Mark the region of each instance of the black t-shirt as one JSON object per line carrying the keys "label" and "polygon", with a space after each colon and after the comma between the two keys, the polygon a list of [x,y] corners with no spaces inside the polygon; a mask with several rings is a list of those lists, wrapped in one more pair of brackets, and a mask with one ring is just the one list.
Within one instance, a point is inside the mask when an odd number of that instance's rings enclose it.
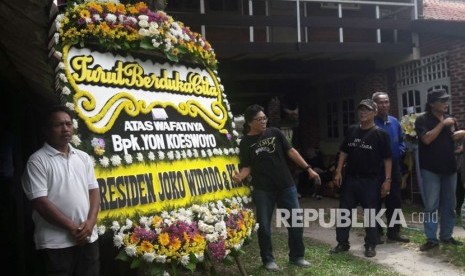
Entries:
{"label": "black t-shirt", "polygon": [[245,135],[240,142],[240,166],[245,167],[251,167],[252,185],[257,189],[267,191],[278,191],[295,185],[287,163],[287,153],[292,147],[282,132],[276,128],[270,127],[265,130],[263,134],[257,135]]}
{"label": "black t-shirt", "polygon": [[388,133],[382,129],[375,126],[373,128],[365,130],[356,125],[355,125],[348,128],[348,133],[341,145],[340,150],[348,154],[346,161],[346,167],[345,169],[347,174],[360,175],[378,175],[383,173],[384,163],[385,159],[391,158],[390,139]]}
{"label": "black t-shirt", "polygon": [[[454,153],[455,146],[452,137],[453,131],[452,133],[451,127],[444,127],[441,131],[437,138],[428,145],[425,144],[419,141],[419,160],[420,168],[428,170],[438,174],[450,174],[456,172],[457,165]],[[419,138],[429,131],[435,128],[440,121],[437,117],[428,112],[418,116],[415,122],[415,130]],[[445,116],[446,118],[451,116]]]}

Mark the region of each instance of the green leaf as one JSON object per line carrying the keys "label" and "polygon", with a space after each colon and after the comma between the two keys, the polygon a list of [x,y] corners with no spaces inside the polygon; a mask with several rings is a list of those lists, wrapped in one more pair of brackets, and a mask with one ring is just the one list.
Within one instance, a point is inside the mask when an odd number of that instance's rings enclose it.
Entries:
{"label": "green leaf", "polygon": [[234,257],[230,255],[229,255],[225,257],[222,262],[223,263],[226,265],[231,265],[235,263]]}
{"label": "green leaf", "polygon": [[134,258],[130,266],[131,269],[138,268],[141,264],[141,260],[138,258]]}
{"label": "green leaf", "polygon": [[152,43],[148,40],[142,40],[140,43],[140,47],[143,49],[150,50],[155,49],[155,48]]}
{"label": "green leaf", "polygon": [[130,259],[128,255],[123,251],[125,250],[121,250],[117,256],[115,258],[116,260],[129,261]]}
{"label": "green leaf", "polygon": [[185,267],[191,271],[191,272],[195,272],[194,271],[196,268],[196,263],[192,262],[189,262]]}
{"label": "green leaf", "polygon": [[171,61],[176,62],[180,61],[179,60],[179,58],[177,56],[173,55],[169,52],[165,52],[166,57]]}

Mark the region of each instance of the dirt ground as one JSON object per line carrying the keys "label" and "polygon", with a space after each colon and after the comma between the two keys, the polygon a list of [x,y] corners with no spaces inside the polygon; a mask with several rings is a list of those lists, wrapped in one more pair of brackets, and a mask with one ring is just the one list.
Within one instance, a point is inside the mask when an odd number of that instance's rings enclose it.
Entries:
{"label": "dirt ground", "polygon": [[[418,244],[408,243],[406,244],[394,242],[389,242],[376,246],[377,255],[372,258],[367,258],[363,256],[364,250],[364,232],[360,230],[351,231],[350,238],[351,247],[349,252],[354,255],[390,267],[395,271],[402,275],[441,276],[454,276],[465,275],[465,270],[461,270],[451,264],[433,249],[429,252],[420,252]],[[309,227],[305,227],[305,236],[328,244],[332,246],[336,246],[336,238],[335,227],[325,228],[320,225],[316,222],[310,224]],[[313,198],[301,198],[301,208],[314,208],[312,209],[324,208],[329,215],[329,208],[336,208],[339,200],[325,197],[321,200],[317,200]],[[465,231],[463,227],[455,227],[453,236],[465,238]],[[407,223],[411,227],[410,219],[406,217]],[[413,226],[421,228],[421,225],[413,225]]]}

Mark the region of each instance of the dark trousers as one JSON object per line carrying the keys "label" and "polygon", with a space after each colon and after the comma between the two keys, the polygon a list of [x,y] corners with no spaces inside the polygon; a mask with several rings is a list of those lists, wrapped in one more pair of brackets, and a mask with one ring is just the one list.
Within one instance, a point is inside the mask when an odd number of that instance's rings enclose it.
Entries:
{"label": "dark trousers", "polygon": [[[391,185],[390,194],[385,197],[381,199],[378,210],[382,208],[383,201],[384,202],[386,210],[387,232],[387,236],[390,237],[397,235],[400,231],[400,224],[395,224],[391,225],[391,223],[395,209],[401,209],[402,196],[401,195],[401,184],[402,180],[399,161],[392,160],[392,164],[391,181]],[[378,235],[383,235],[383,228],[378,223]],[[383,176],[379,181],[381,184],[384,180],[384,173]]]}
{"label": "dark trousers", "polygon": [[[380,200],[380,185],[377,176],[361,176],[347,175],[341,187],[339,207],[341,209],[351,210],[356,208],[359,203],[365,212],[369,212],[370,209],[374,213],[378,208]],[[377,241],[377,229],[375,224],[368,223],[365,227],[365,247],[376,247]],[[349,244],[349,236],[351,225],[344,227],[336,226],[336,239],[338,243],[345,244]],[[355,220],[350,216],[351,221]]]}
{"label": "dark trousers", "polygon": [[[272,217],[275,207],[285,209],[290,212],[294,209],[299,209],[300,207],[298,200],[296,187],[292,186],[284,190],[273,192],[264,191],[256,189],[253,190],[252,195],[256,210],[256,217],[259,224],[258,233],[258,241],[260,249],[261,261],[265,264],[275,260],[273,253],[271,234],[271,229]],[[303,227],[287,227],[288,235],[289,257],[289,261],[296,261],[304,257],[305,249],[303,241]],[[288,224],[292,223],[291,219],[289,219]]]}
{"label": "dark trousers", "polygon": [[100,272],[100,264],[99,244],[98,240],[92,243],[79,246],[74,246],[66,248],[56,249],[44,249],[39,251],[45,262],[48,276],[99,276]]}

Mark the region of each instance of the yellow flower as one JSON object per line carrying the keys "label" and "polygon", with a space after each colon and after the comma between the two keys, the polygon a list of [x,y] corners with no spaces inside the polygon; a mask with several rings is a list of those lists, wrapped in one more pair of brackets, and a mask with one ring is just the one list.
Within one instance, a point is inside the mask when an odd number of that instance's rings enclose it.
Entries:
{"label": "yellow flower", "polygon": [[90,18],[91,15],[89,11],[85,9],[84,9],[80,11],[80,14],[81,18]]}
{"label": "yellow flower", "polygon": [[154,216],[152,220],[152,225],[155,227],[159,227],[163,221],[163,219],[159,216]]}
{"label": "yellow flower", "polygon": [[163,246],[167,246],[170,242],[170,238],[168,233],[161,233],[158,238],[159,243]]}
{"label": "yellow flower", "polygon": [[89,2],[89,4],[88,4],[90,9],[92,9],[98,12],[98,13],[102,13],[103,11],[103,9],[101,5],[97,3],[93,2]]}
{"label": "yellow flower", "polygon": [[116,10],[116,5],[114,3],[108,2],[106,3],[105,3],[107,10],[112,13],[115,13],[117,9]]}
{"label": "yellow flower", "polygon": [[154,250],[154,248],[153,244],[152,244],[148,241],[143,241],[140,246],[141,251],[146,252],[153,252]]}
{"label": "yellow flower", "polygon": [[181,240],[180,242],[179,238],[176,237],[172,240],[170,248],[174,251],[178,251],[181,246]]}

